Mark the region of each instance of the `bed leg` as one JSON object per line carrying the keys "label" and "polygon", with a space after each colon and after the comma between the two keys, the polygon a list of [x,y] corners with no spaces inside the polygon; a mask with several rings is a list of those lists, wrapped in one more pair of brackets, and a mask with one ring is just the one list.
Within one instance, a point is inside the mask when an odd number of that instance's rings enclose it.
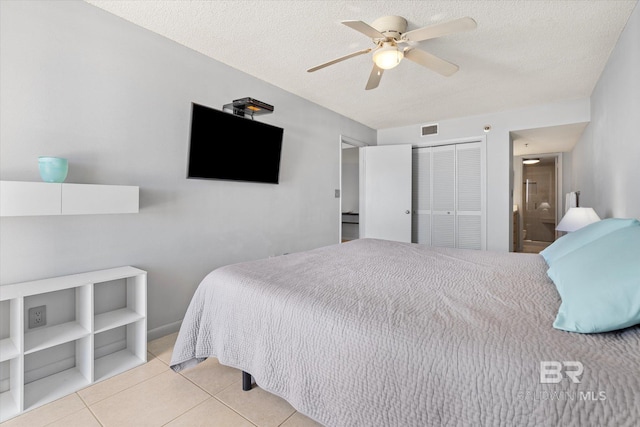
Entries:
{"label": "bed leg", "polygon": [[248,373],[244,371],[242,371],[242,387],[243,391],[247,391],[251,390],[252,386],[252,381],[251,374]]}

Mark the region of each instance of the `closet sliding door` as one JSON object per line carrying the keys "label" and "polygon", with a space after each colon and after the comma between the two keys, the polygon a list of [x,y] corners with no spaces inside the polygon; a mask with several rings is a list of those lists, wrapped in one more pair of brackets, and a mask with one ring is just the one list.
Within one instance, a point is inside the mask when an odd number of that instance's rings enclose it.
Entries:
{"label": "closet sliding door", "polygon": [[412,155],[412,242],[429,245],[431,244],[431,148],[415,148]]}
{"label": "closet sliding door", "polygon": [[483,157],[480,142],[456,145],[456,227],[457,231],[456,242],[456,247],[470,249],[484,249],[486,239],[483,235],[484,231],[483,225],[484,221],[483,209],[485,188],[484,182]]}
{"label": "closet sliding door", "polygon": [[472,249],[486,249],[486,229],[485,208],[486,192],[485,149],[484,142],[470,142],[438,146],[414,148],[412,156],[413,176],[412,202],[413,206],[412,231],[412,242],[440,247],[452,247]]}
{"label": "closet sliding door", "polygon": [[455,157],[456,151],[454,145],[432,147],[432,228],[431,232],[432,236],[432,241],[430,245],[440,247],[456,247],[456,236],[455,205],[456,199],[455,195],[456,185],[456,161]]}

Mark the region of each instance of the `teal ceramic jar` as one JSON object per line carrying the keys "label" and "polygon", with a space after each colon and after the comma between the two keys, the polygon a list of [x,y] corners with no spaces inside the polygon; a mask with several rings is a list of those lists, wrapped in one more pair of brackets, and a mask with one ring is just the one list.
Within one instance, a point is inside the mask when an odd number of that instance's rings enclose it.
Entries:
{"label": "teal ceramic jar", "polygon": [[43,181],[54,183],[62,183],[66,178],[68,171],[68,160],[65,158],[41,156],[38,159],[40,175]]}

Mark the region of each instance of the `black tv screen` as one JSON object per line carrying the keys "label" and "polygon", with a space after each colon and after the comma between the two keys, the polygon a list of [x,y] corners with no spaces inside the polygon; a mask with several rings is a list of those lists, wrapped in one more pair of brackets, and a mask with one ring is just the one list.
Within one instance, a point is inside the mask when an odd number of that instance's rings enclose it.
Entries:
{"label": "black tv screen", "polygon": [[194,103],[192,104],[190,143],[187,178],[243,181],[278,184],[279,176],[283,132],[282,128]]}

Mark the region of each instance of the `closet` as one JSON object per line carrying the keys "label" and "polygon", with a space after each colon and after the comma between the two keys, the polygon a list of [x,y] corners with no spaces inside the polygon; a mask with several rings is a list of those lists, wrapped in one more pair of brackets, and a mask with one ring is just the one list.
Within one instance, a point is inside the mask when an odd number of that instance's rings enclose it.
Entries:
{"label": "closet", "polygon": [[434,246],[473,249],[486,249],[486,141],[475,141],[460,143],[423,147],[414,147],[412,151],[412,242]]}

